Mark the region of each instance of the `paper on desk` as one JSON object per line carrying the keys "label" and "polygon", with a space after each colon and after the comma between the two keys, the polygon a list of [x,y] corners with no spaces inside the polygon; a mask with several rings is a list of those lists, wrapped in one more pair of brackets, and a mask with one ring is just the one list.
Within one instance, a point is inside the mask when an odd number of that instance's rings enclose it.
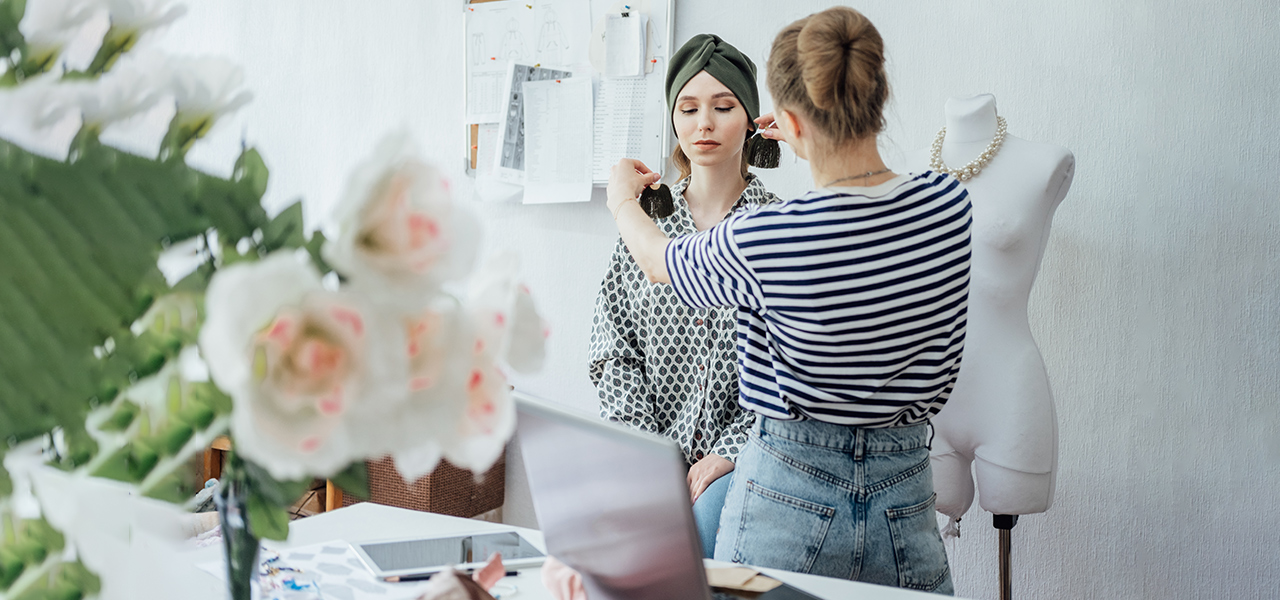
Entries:
{"label": "paper on desk", "polygon": [[760,593],[769,591],[781,585],[779,581],[759,573],[753,569],[745,567],[717,568],[713,567],[705,569],[709,587]]}
{"label": "paper on desk", "polygon": [[629,16],[616,15],[612,14],[607,17],[605,28],[605,43],[606,67],[604,76],[612,78],[642,77],[644,73],[644,65],[646,54],[646,35],[647,17],[633,13]]}
{"label": "paper on desk", "polygon": [[591,199],[592,177],[592,122],[587,116],[592,114],[592,80],[588,77],[524,82],[526,162],[524,204],[587,202]]}
{"label": "paper on desk", "polygon": [[[260,600],[315,600],[335,598],[350,600],[412,600],[418,598],[430,583],[426,581],[418,582],[388,583],[377,578],[367,569],[347,542],[331,541],[313,545],[279,550],[265,550],[260,554],[259,595]],[[197,565],[203,570],[225,581],[226,569],[223,560]]]}
{"label": "paper on desk", "polygon": [[484,123],[501,121],[503,114],[504,77],[509,62],[553,67],[586,64],[588,60],[587,46],[590,35],[590,0],[504,0],[492,2],[470,3],[465,5],[466,27],[465,33],[467,102],[465,115],[466,123]]}

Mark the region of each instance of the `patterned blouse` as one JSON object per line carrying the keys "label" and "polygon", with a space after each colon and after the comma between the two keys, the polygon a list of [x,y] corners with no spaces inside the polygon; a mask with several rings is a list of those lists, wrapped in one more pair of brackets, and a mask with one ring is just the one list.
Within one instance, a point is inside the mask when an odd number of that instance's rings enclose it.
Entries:
{"label": "patterned blouse", "polygon": [[[690,466],[710,452],[735,462],[756,416],[740,408],[736,348],[736,307],[697,309],[682,304],[669,285],[649,283],[620,238],[596,301],[589,353],[589,375],[601,399],[602,418],[670,438],[680,446]],[[671,189],[677,211],[656,223],[669,238],[698,232],[683,194],[689,182],[687,177]],[[779,200],[767,190],[754,174],[748,174],[748,185],[730,212]]]}

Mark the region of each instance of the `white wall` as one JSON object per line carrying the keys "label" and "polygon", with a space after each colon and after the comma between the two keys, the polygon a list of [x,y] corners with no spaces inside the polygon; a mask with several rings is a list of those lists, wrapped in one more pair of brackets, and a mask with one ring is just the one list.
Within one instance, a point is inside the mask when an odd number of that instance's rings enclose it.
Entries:
{"label": "white wall", "polygon": [[[1177,598],[1273,597],[1280,577],[1279,520],[1271,502],[1280,492],[1280,310],[1280,205],[1275,188],[1280,120],[1273,105],[1280,96],[1280,5],[1272,1],[1073,2],[869,1],[857,5],[877,24],[888,45],[894,95],[884,145],[889,159],[931,143],[946,97],[993,92],[1014,136],[1068,146],[1077,157],[1076,181],[1057,217],[1030,311],[1059,405],[1061,460],[1057,502],[1049,513],[1025,518],[1015,530],[1014,591],[1020,597]],[[223,0],[192,3],[191,13],[160,40],[172,50],[224,54],[244,64],[257,100],[192,155],[213,170],[228,171],[242,133],[262,151],[271,170],[270,207],[305,196],[313,219],[334,202],[349,168],[390,128],[405,124],[423,141],[427,156],[461,175],[461,3],[454,0],[380,2]],[[590,205],[478,207],[488,221],[489,245],[521,251],[530,284],[555,329],[547,369],[520,386],[587,411],[596,403],[584,367],[593,298],[616,234],[598,196]],[[822,0],[712,2],[677,0],[677,43],[702,30],[718,33],[763,63],[773,34],[786,22],[832,4]],[[959,593],[967,597],[995,598],[995,538],[989,519],[975,508],[949,550]],[[512,462],[507,518],[520,524],[533,522],[518,460]],[[802,163],[763,175],[767,184],[786,197],[808,188],[808,170]]]}

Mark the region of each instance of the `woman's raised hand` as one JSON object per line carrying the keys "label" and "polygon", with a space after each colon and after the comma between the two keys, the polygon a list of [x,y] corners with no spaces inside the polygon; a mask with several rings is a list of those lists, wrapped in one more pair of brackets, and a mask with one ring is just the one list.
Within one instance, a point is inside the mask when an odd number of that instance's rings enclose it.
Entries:
{"label": "woman's raised hand", "polygon": [[776,126],[776,122],[773,111],[759,116],[754,121],[759,127],[759,132],[763,138],[781,141],[786,141],[782,138],[780,130]]}
{"label": "woman's raised hand", "polygon": [[645,186],[653,184],[660,180],[661,175],[654,172],[640,161],[633,159],[622,159],[612,167],[607,190],[608,201],[608,207],[612,213],[624,201],[637,198]]}

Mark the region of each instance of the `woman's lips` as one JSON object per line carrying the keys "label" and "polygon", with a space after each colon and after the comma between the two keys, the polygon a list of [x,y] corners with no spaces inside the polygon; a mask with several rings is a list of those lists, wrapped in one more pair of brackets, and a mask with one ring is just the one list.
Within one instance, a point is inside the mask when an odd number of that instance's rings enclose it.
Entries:
{"label": "woman's lips", "polygon": [[705,149],[710,149],[721,145],[717,142],[709,140],[702,140],[694,143],[695,146]]}

